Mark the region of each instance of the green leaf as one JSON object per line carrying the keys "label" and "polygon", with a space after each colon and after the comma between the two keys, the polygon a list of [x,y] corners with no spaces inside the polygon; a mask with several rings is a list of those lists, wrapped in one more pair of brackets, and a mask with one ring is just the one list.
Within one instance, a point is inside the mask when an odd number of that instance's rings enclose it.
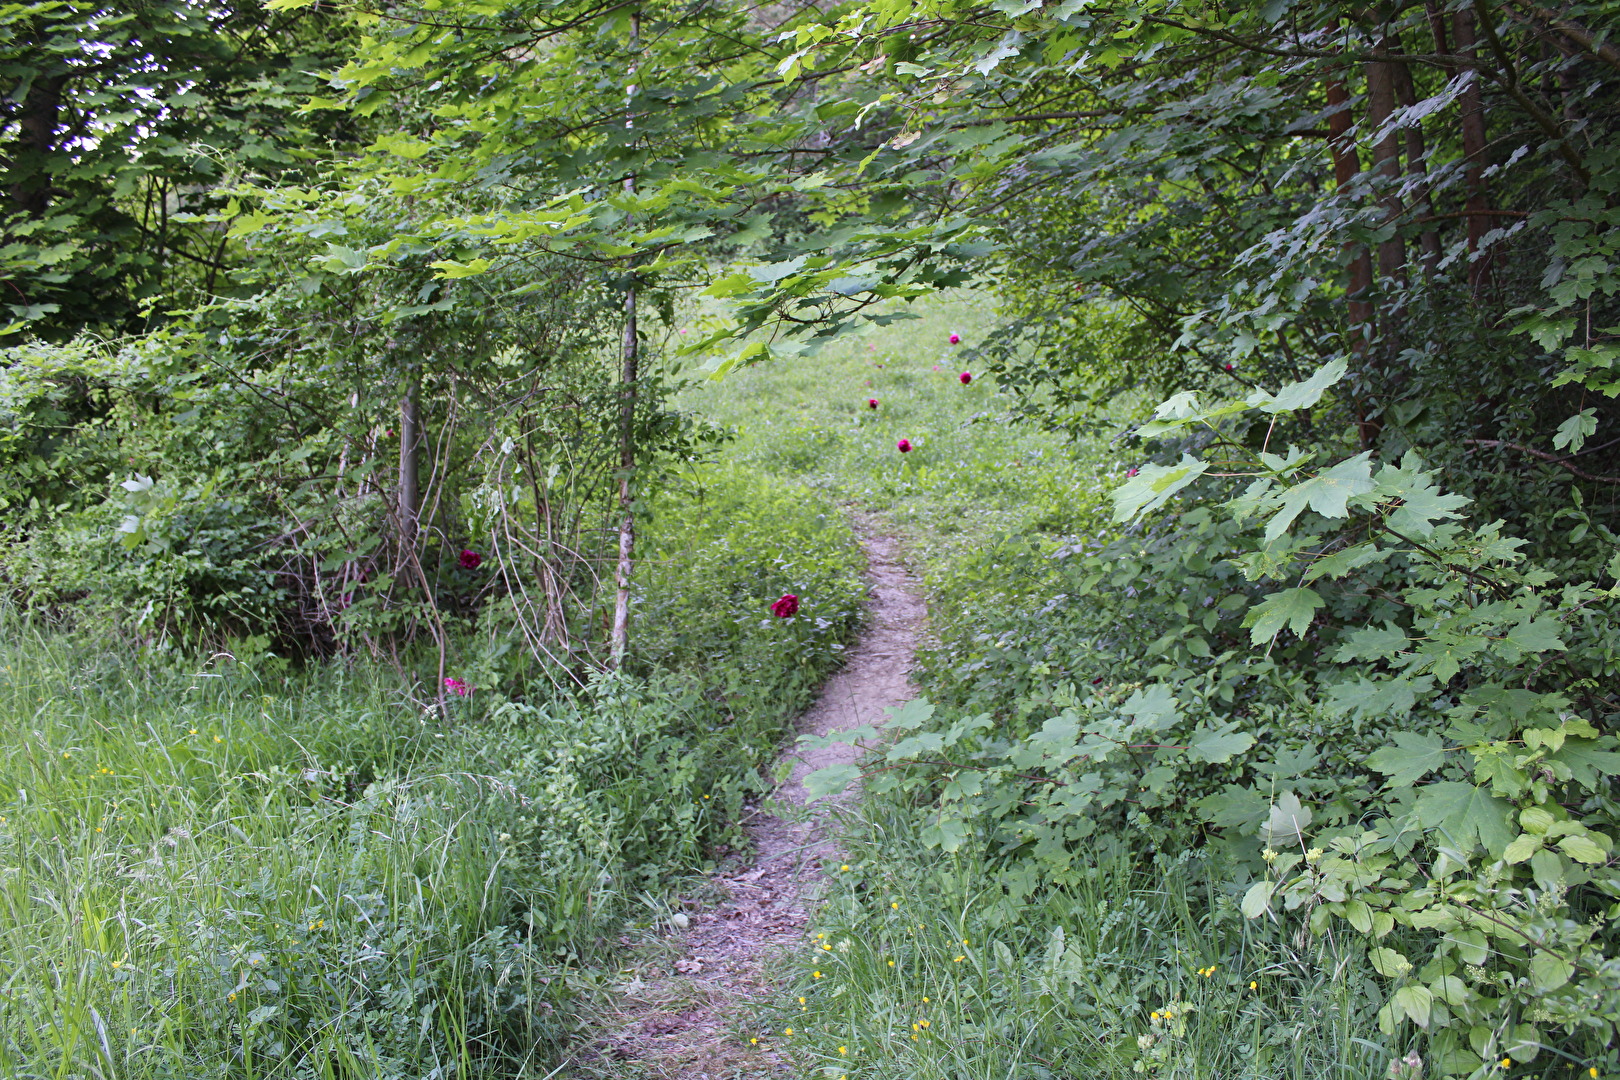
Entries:
{"label": "green leaf", "polygon": [[1557,635],[1561,625],[1555,617],[1544,617],[1517,624],[1509,630],[1506,636],[1507,642],[1521,651],[1531,653],[1555,650],[1564,650],[1566,646]]}
{"label": "green leaf", "polygon": [[1272,849],[1297,848],[1303,846],[1305,832],[1313,820],[1313,812],[1303,805],[1293,792],[1285,791],[1279,795],[1270,809],[1268,817],[1261,829],[1261,840]]}
{"label": "green leaf", "polygon": [[1255,743],[1255,736],[1246,732],[1236,732],[1236,721],[1229,721],[1213,729],[1200,725],[1193,733],[1189,740],[1188,755],[1192,760],[1216,764],[1226,764],[1236,755],[1250,748]]}
{"label": "green leaf", "polygon": [[1176,466],[1142,465],[1137,475],[1110,493],[1115,505],[1114,522],[1123,523],[1163,506],[1171,497],[1200,477],[1208,468],[1208,464],[1184,454],[1181,462]]}
{"label": "green leaf", "polygon": [[1335,466],[1328,471],[1285,489],[1276,497],[1282,506],[1268,523],[1265,532],[1265,539],[1269,544],[1281,536],[1306,507],[1325,517],[1340,518],[1348,516],[1347,502],[1350,498],[1370,492],[1377,486],[1371,476],[1370,452],[1364,452]]}
{"label": "green leaf", "polygon": [[1558,840],[1557,845],[1566,855],[1577,861],[1594,865],[1601,864],[1607,861],[1608,853],[1604,848],[1587,836],[1577,835],[1569,835]]}
{"label": "green leaf", "polygon": [[1411,971],[1413,966],[1404,955],[1397,951],[1386,947],[1377,947],[1369,951],[1369,958],[1378,974],[1387,978],[1401,978]]}
{"label": "green leaf", "polygon": [[1578,453],[1587,438],[1595,432],[1597,425],[1594,409],[1588,408],[1564,421],[1558,428],[1553,441],[1554,448],[1561,450],[1567,448],[1573,453]]}
{"label": "green leaf", "polygon": [[1308,630],[1316,611],[1324,605],[1324,601],[1314,590],[1307,588],[1292,588],[1269,595],[1246,614],[1243,625],[1251,629],[1251,643],[1258,645],[1273,640],[1285,626],[1301,637]]}
{"label": "green leaf", "polygon": [[861,771],[855,764],[840,764],[816,770],[808,774],[803,781],[808,804],[827,797],[841,794],[860,779]]}
{"label": "green leaf", "polygon": [[1511,808],[1508,803],[1490,794],[1486,787],[1466,783],[1446,781],[1430,784],[1420,789],[1414,811],[1417,819],[1423,827],[1437,830],[1453,845],[1467,853],[1477,841],[1492,853],[1501,853],[1513,839],[1509,824]]}
{"label": "green leaf", "polygon": [[1387,621],[1382,628],[1364,627],[1351,633],[1332,658],[1337,663],[1346,663],[1357,660],[1393,660],[1407,650],[1411,644],[1406,632]]}
{"label": "green leaf", "polygon": [[1414,1023],[1425,1030],[1429,1025],[1433,999],[1431,991],[1426,987],[1414,984],[1402,987],[1393,995],[1392,1003]]}
{"label": "green leaf", "polygon": [[1439,736],[1398,730],[1393,736],[1394,746],[1382,748],[1367,757],[1368,768],[1387,775],[1386,787],[1405,787],[1410,786],[1445,763],[1445,747]]}
{"label": "green leaf", "polygon": [[1537,836],[1526,833],[1517,837],[1507,845],[1502,854],[1503,861],[1511,865],[1521,863],[1530,859],[1542,846],[1541,839]]}
{"label": "green leaf", "polygon": [[1246,918],[1256,918],[1268,910],[1271,898],[1276,886],[1274,882],[1267,880],[1255,882],[1248,888],[1240,904],[1240,910]]}
{"label": "green leaf", "polygon": [[1554,990],[1566,984],[1573,975],[1573,965],[1567,961],[1542,950],[1532,958],[1529,964],[1529,972],[1532,984],[1538,990],[1544,992]]}
{"label": "green leaf", "polygon": [[1461,929],[1449,933],[1446,938],[1456,946],[1458,959],[1465,964],[1478,966],[1484,964],[1489,957],[1488,939],[1482,931],[1470,929]]}
{"label": "green leaf", "polygon": [[1259,390],[1248,399],[1249,403],[1264,412],[1272,414],[1308,408],[1315,405],[1326,391],[1343,378],[1347,371],[1347,363],[1339,358],[1320,368],[1309,379],[1284,386],[1274,396]]}

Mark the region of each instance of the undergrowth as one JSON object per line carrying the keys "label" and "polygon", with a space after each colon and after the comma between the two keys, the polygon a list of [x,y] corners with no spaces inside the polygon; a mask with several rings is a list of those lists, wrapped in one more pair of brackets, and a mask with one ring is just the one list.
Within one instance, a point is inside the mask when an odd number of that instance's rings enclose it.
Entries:
{"label": "undergrowth", "polygon": [[[441,717],[429,695],[375,665],[290,667],[127,647],[3,614],[0,636],[0,937],[0,1075],[136,1077],[510,1077],[551,1075],[612,959],[621,927],[681,877],[700,872],[731,843],[743,801],[769,786],[761,766],[832,663],[859,615],[858,555],[846,525],[821,501],[789,486],[709,468],[683,493],[668,495],[647,540],[653,557],[637,600],[638,672],[595,678],[580,692],[527,695],[476,688]],[[815,596],[796,627],[768,617],[766,587]],[[783,536],[815,555],[789,563],[776,555]]]}

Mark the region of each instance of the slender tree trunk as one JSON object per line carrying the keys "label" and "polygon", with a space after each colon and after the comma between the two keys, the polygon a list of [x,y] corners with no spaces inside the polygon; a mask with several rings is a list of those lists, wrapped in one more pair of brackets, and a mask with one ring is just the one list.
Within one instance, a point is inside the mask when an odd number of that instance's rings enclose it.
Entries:
{"label": "slender tree trunk", "polygon": [[[1344,245],[1348,267],[1347,300],[1348,333],[1352,352],[1364,369],[1371,364],[1369,345],[1373,312],[1370,296],[1372,285],[1372,264],[1370,254],[1364,245],[1352,241]],[[1341,73],[1335,70],[1326,75],[1326,97],[1330,110],[1328,119],[1329,137],[1336,187],[1342,191],[1351,186],[1360,172],[1360,159],[1351,131],[1353,126],[1350,97]],[[1358,424],[1364,446],[1370,446],[1378,430],[1364,402],[1358,409],[1361,415]]]}
{"label": "slender tree trunk", "polygon": [[[1389,126],[1395,110],[1397,76],[1395,63],[1385,60],[1372,60],[1366,66],[1368,97],[1367,120],[1370,134],[1376,137],[1373,150],[1373,169],[1378,187],[1378,199],[1384,208],[1386,221],[1395,222],[1401,217],[1402,207],[1398,189],[1401,175],[1400,134]],[[1405,240],[1397,233],[1379,244],[1378,269],[1387,289],[1405,280]],[[1389,54],[1391,42],[1386,37],[1377,48],[1377,54]]]}
{"label": "slender tree trunk", "polygon": [[[620,518],[615,602],[610,642],[610,664],[616,670],[622,666],[628,647],[629,606],[634,557],[635,531],[632,476],[636,461],[634,427],[639,371],[639,342],[637,322],[637,288],[634,278],[634,262],[632,258],[631,269],[632,277],[626,293],[625,308],[625,329],[622,349],[619,513]],[[631,39],[633,48],[639,41],[640,15],[639,10],[631,16]],[[635,178],[633,174],[624,181],[626,193],[635,193]],[[630,75],[632,88],[636,77],[636,67],[632,65]],[[628,118],[627,127],[634,123]]]}
{"label": "slender tree trunk", "polygon": [[[1427,177],[1426,142],[1420,122],[1414,122],[1405,129],[1406,170],[1411,182],[1419,217],[1433,219],[1433,208]],[[1433,221],[1428,220],[1420,233],[1419,240],[1425,279],[1432,279],[1437,269],[1442,253],[1439,235]],[[1397,104],[1404,109],[1416,104],[1416,91],[1409,67],[1402,62],[1394,64],[1396,79],[1395,90]]]}
{"label": "slender tree trunk", "polygon": [[[1466,195],[1467,249],[1470,255],[1469,282],[1471,290],[1477,295],[1488,287],[1491,275],[1489,254],[1482,252],[1483,240],[1490,227],[1488,215],[1489,205],[1485,184],[1487,135],[1483,102],[1477,74],[1459,95],[1460,120],[1464,158],[1464,175]],[[1477,40],[1473,12],[1465,9],[1454,14],[1453,33],[1458,54],[1470,58],[1477,58]]]}
{"label": "slender tree trunk", "polygon": [[400,441],[397,494],[398,535],[402,559],[415,548],[419,527],[420,498],[419,485],[419,452],[421,437],[418,409],[419,385],[418,375],[413,369],[408,376],[405,390],[400,400]]}

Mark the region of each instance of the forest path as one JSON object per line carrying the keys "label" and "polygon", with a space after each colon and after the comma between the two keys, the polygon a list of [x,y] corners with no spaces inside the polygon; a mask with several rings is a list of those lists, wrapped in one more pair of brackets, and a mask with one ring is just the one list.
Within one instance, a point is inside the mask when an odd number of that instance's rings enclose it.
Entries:
{"label": "forest path", "polygon": [[[755,850],[751,864],[711,875],[704,900],[687,904],[704,909],[676,916],[686,927],[637,945],[618,991],[617,1011],[580,1062],[589,1073],[667,1080],[725,1080],[790,1076],[789,1066],[745,1029],[751,1005],[771,998],[790,950],[803,944],[804,930],[820,891],[824,863],[838,855],[831,834],[830,798],[806,810],[805,776],[814,770],[855,760],[858,750],[845,743],[805,752],[790,747],[780,759],[793,764],[787,780],[744,826]],[[900,558],[899,543],[868,516],[856,514],[853,519],[866,557],[871,598],[867,626],[850,649],[846,665],[826,682],[818,699],[798,720],[797,733],[816,735],[883,721],[885,711],[916,696],[909,677],[927,609]]]}

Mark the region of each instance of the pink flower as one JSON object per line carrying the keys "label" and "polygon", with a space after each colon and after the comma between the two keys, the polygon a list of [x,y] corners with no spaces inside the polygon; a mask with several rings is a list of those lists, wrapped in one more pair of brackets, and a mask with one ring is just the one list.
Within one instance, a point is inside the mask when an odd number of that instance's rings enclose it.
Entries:
{"label": "pink flower", "polygon": [[772,614],[779,618],[791,618],[797,613],[799,606],[799,598],[794,594],[784,594],[769,606]]}
{"label": "pink flower", "polygon": [[1233,372],[1235,369],[1235,364],[1230,362],[1225,364],[1224,370],[1227,372]]}
{"label": "pink flower", "polygon": [[960,382],[964,385],[970,384],[974,377],[968,372],[962,372],[958,377]]}
{"label": "pink flower", "polygon": [[868,408],[875,411],[879,406],[879,400],[875,398],[869,398],[867,401]]}
{"label": "pink flower", "polygon": [[949,335],[949,341],[952,345],[959,344],[961,340],[960,335],[954,332]]}
{"label": "pink flower", "polygon": [[462,568],[470,570],[475,569],[482,563],[482,555],[474,551],[468,549],[464,549],[459,553],[458,560],[459,564]]}
{"label": "pink flower", "polygon": [[457,696],[463,697],[468,696],[473,692],[473,688],[461,680],[453,677],[448,677],[443,680],[445,689],[449,692]]}
{"label": "pink flower", "polygon": [[903,454],[908,453],[912,450],[912,445],[907,438],[901,438],[896,445],[899,452]]}
{"label": "pink flower", "polygon": [[1137,476],[1139,471],[1137,467],[1131,467],[1125,474],[1127,478]]}

